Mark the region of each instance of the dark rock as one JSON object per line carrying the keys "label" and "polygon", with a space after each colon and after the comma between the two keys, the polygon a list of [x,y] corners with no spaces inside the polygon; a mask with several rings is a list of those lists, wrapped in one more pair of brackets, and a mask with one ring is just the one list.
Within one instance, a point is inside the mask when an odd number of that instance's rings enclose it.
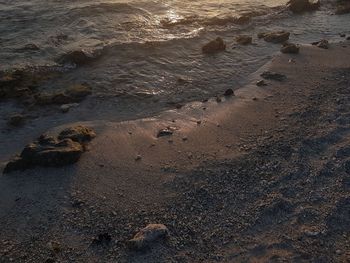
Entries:
{"label": "dark rock", "polygon": [[59,134],[58,139],[62,140],[66,139],[70,139],[76,142],[77,142],[81,143],[91,141],[94,137],[95,139],[96,135],[95,132],[91,129],[87,127],[83,126],[75,126],[77,127],[72,127],[65,129]]}
{"label": "dark rock", "polygon": [[86,64],[94,60],[95,59],[92,55],[80,50],[78,51],[73,51],[63,55],[55,61],[60,64],[69,64],[82,65]]}
{"label": "dark rock", "polygon": [[61,104],[68,104],[80,102],[87,96],[91,94],[92,92],[90,87],[85,85],[73,85],[62,91],[61,91],[54,93],[48,94],[42,93],[38,95],[35,97],[36,103],[36,104],[40,105]]}
{"label": "dark rock", "polygon": [[323,49],[327,49],[329,48],[329,44],[328,40],[323,39],[323,40],[311,43],[313,44],[311,45],[314,45],[318,47]]}
{"label": "dark rock", "polygon": [[320,8],[320,4],[321,5],[319,0],[315,2],[314,2],[307,0],[290,0],[287,4],[288,8],[294,13],[301,13],[305,12],[314,11]]}
{"label": "dark rock", "polygon": [[256,85],[261,87],[262,86],[267,86],[267,84],[264,80],[261,80],[257,81]]}
{"label": "dark rock", "polygon": [[24,170],[38,166],[51,167],[65,166],[66,165],[72,164],[78,161],[84,151],[84,146],[80,143],[90,140],[95,136],[94,132],[89,129],[79,125],[78,127],[67,129],[61,132],[60,136],[58,139],[54,137],[45,135],[40,136],[36,141],[26,146],[20,155],[11,160],[6,166],[3,172],[8,173],[19,170]]}
{"label": "dark rock", "polygon": [[146,248],[150,246],[153,243],[160,240],[164,239],[169,236],[169,232],[166,226],[162,224],[149,224],[144,228],[137,233],[131,240],[129,240],[127,244],[129,248],[137,250],[141,250]]}
{"label": "dark rock", "polygon": [[240,35],[242,36],[238,36],[236,39],[236,41],[238,44],[245,45],[252,44],[252,37],[245,35]]}
{"label": "dark rock", "polygon": [[8,121],[8,125],[17,127],[22,125],[24,123],[25,117],[21,114],[15,114],[11,116]]}
{"label": "dark rock", "polygon": [[346,39],[346,40],[350,40],[350,36],[349,35]]}
{"label": "dark rock", "polygon": [[281,43],[285,42],[289,39],[290,35],[290,33],[285,31],[280,31],[276,32],[266,33],[263,35],[263,39],[267,42],[276,43]]}
{"label": "dark rock", "polygon": [[286,76],[282,74],[274,72],[266,71],[262,73],[261,76],[262,77],[265,79],[275,80],[278,81],[282,81],[286,79]]}
{"label": "dark rock", "polygon": [[337,7],[335,12],[337,15],[341,15],[350,13],[350,2],[345,0],[341,0],[343,1],[338,1]]}
{"label": "dark rock", "polygon": [[166,136],[171,136],[173,134],[173,130],[168,128],[164,129],[163,129],[158,132],[157,137],[158,138]]}
{"label": "dark rock", "polygon": [[224,94],[224,96],[233,96],[234,94],[234,93],[233,89],[229,88],[231,89],[227,89]]}
{"label": "dark rock", "polygon": [[251,21],[251,17],[247,15],[243,15],[243,16],[236,18],[234,21],[235,24],[241,25],[249,23]]}
{"label": "dark rock", "polygon": [[297,54],[299,53],[300,47],[297,45],[291,43],[287,43],[285,44],[281,47],[281,51],[282,53]]}
{"label": "dark rock", "polygon": [[35,44],[31,43],[27,44],[23,47],[19,49],[21,50],[19,51],[37,51],[41,49]]}
{"label": "dark rock", "polygon": [[202,52],[206,54],[211,54],[226,50],[226,45],[222,38],[219,37],[214,40],[208,43],[202,47]]}
{"label": "dark rock", "polygon": [[101,233],[103,234],[99,234],[96,238],[93,239],[92,244],[96,246],[96,245],[99,246],[105,246],[109,244],[112,240],[112,238],[110,234],[108,233]]}
{"label": "dark rock", "polygon": [[264,32],[261,32],[257,34],[257,37],[260,39],[265,37],[268,33]]}
{"label": "dark rock", "polygon": [[340,35],[340,37],[345,38],[346,36],[347,35],[342,33],[338,35]]}

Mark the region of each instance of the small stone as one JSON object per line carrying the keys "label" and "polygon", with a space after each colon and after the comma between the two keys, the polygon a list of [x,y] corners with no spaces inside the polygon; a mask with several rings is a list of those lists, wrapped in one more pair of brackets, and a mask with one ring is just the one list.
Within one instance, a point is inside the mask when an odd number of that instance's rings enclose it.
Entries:
{"label": "small stone", "polygon": [[291,43],[286,43],[288,44],[284,44],[281,48],[281,52],[283,53],[294,54],[298,54],[300,49],[300,47],[296,45]]}
{"label": "small stone", "polygon": [[72,103],[70,104],[65,104],[61,105],[61,106],[60,108],[63,113],[67,113],[71,108],[79,106],[79,104],[77,103]]}
{"label": "small stone", "polygon": [[234,93],[233,89],[230,88],[226,90],[224,94],[224,96],[233,96],[234,94]]}
{"label": "small stone", "polygon": [[173,130],[172,130],[168,128],[164,129],[163,129],[158,132],[157,137],[158,138],[166,136],[170,136],[173,135]]}
{"label": "small stone", "polygon": [[137,155],[135,158],[135,161],[139,161],[142,160],[142,156],[141,155]]}
{"label": "small stone", "polygon": [[314,11],[320,8],[320,4],[321,5],[319,0],[315,1],[305,0],[290,0],[287,4],[289,9],[294,13],[301,13],[305,12]]}
{"label": "small stone", "polygon": [[216,99],[217,104],[218,103],[222,102],[222,99],[221,98],[217,96]]}
{"label": "small stone", "polygon": [[260,87],[263,86],[267,86],[267,84],[264,80],[261,80],[257,81],[256,85]]}
{"label": "small stone", "polygon": [[311,43],[313,44],[311,45],[314,45],[318,47],[323,49],[327,49],[329,48],[329,44],[328,40],[324,39],[323,40]]}
{"label": "small stone", "polygon": [[275,80],[278,81],[282,81],[286,79],[286,76],[282,74],[274,72],[268,71],[266,71],[262,73],[261,76],[262,77],[265,79]]}
{"label": "small stone", "polygon": [[161,224],[149,224],[144,228],[139,231],[132,239],[127,242],[128,247],[132,249],[138,250],[142,250],[151,246],[154,242],[162,240],[169,236],[169,231],[167,227],[165,225]]}
{"label": "small stone", "polygon": [[266,42],[277,43],[281,43],[285,42],[289,39],[290,35],[290,33],[285,31],[276,31],[278,32],[265,33],[263,36],[263,37]]}
{"label": "small stone", "polygon": [[24,123],[25,119],[25,117],[21,114],[15,114],[11,116],[8,121],[8,125],[16,127],[20,126]]}
{"label": "small stone", "polygon": [[346,36],[347,35],[342,33],[341,32],[340,37],[345,38]]}
{"label": "small stone", "polygon": [[252,37],[245,35],[240,35],[242,36],[238,36],[236,39],[236,42],[241,45],[245,45],[252,44]]}
{"label": "small stone", "polygon": [[213,54],[221,51],[225,51],[226,49],[226,45],[222,38],[219,37],[212,41],[211,41],[202,47],[202,52],[205,54]]}

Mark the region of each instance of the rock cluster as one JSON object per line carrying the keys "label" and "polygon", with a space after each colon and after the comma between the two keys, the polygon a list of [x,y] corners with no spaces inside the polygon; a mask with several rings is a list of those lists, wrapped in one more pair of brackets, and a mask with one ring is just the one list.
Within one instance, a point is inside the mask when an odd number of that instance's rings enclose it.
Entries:
{"label": "rock cluster", "polygon": [[202,47],[202,52],[205,54],[213,54],[221,51],[225,51],[226,49],[226,45],[223,39],[219,37],[214,40],[211,41]]}
{"label": "rock cluster", "polygon": [[75,126],[77,127],[68,128],[64,130],[56,137],[46,135],[42,135],[35,141],[24,148],[20,155],[8,162],[3,172],[8,173],[19,170],[29,169],[37,166],[52,167],[65,166],[77,162],[85,150],[85,144],[94,138],[97,135],[91,129],[83,126]]}

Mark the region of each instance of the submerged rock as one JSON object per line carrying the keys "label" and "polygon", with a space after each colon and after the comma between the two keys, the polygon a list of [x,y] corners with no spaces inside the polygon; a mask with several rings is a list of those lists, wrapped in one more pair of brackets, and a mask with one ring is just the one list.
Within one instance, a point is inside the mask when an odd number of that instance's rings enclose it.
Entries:
{"label": "submerged rock", "polygon": [[58,64],[74,64],[79,66],[82,65],[86,64],[94,60],[96,58],[90,54],[84,51],[80,50],[76,51],[72,51],[68,53],[63,55],[56,60]]}
{"label": "submerged rock", "polygon": [[303,0],[290,0],[287,4],[288,7],[292,12],[297,13],[301,13],[305,12],[314,11],[320,8],[320,4],[321,5],[319,0],[315,1]]}
{"label": "submerged rock", "polygon": [[257,36],[259,37],[259,36],[265,40],[266,42],[277,43],[281,43],[285,42],[289,39],[290,35],[290,33],[285,31],[278,31],[276,32],[265,33],[261,33]]}
{"label": "submerged rock", "polygon": [[238,44],[245,45],[252,44],[252,37],[250,36],[244,35],[240,35],[242,36],[238,36],[236,39],[236,41]]}
{"label": "submerged rock", "polygon": [[281,48],[281,51],[282,53],[297,54],[299,53],[300,47],[298,45],[290,43],[288,43],[284,44]]}
{"label": "submerged rock", "polygon": [[16,127],[20,126],[24,123],[25,119],[25,117],[21,114],[15,114],[11,116],[10,117],[8,120],[8,125]]}
{"label": "submerged rock", "polygon": [[73,85],[62,91],[59,91],[55,93],[42,93],[36,96],[36,103],[39,105],[62,104],[70,104],[80,102],[87,96],[92,94],[91,88],[89,86],[83,85],[77,84],[79,85]]}
{"label": "submerged rock", "polygon": [[202,47],[202,52],[205,54],[211,54],[226,50],[226,45],[223,39],[219,37],[214,40],[211,41]]}
{"label": "submerged rock", "polygon": [[275,80],[278,81],[282,81],[286,79],[286,76],[282,74],[274,72],[268,71],[266,71],[262,73],[261,76],[262,77],[265,79]]}
{"label": "submerged rock", "polygon": [[81,126],[76,126],[78,127],[69,128],[61,132],[59,138],[45,135],[40,136],[38,139],[24,148],[20,155],[11,160],[6,166],[3,172],[8,173],[19,170],[29,169],[37,166],[50,167],[55,167],[68,165],[77,162],[85,150],[82,143],[90,140],[96,136],[91,129]]}
{"label": "submerged rock", "polygon": [[235,24],[242,25],[247,24],[251,21],[251,17],[247,15],[242,15],[244,16],[241,16],[235,19],[234,22]]}
{"label": "submerged rock", "polygon": [[169,236],[169,231],[167,227],[165,225],[161,224],[149,224],[144,228],[139,231],[131,240],[129,240],[127,244],[129,248],[137,250],[141,250],[146,248],[150,246],[153,243],[160,240],[164,239]]}

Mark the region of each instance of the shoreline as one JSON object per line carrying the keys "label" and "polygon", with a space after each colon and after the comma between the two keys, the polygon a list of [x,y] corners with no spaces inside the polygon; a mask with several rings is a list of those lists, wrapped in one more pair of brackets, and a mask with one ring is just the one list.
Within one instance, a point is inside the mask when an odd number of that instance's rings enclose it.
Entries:
{"label": "shoreline", "polygon": [[[2,255],[5,259],[25,257],[18,262],[53,259],[64,261],[75,260],[91,262],[169,262],[258,261],[271,260],[275,257],[287,260],[299,259],[303,262],[321,259],[342,263],[350,253],[349,234],[349,220],[345,217],[349,210],[349,175],[343,171],[348,156],[337,156],[337,150],[346,148],[349,123],[346,102],[342,102],[349,89],[350,49],[350,41],[331,45],[328,51],[307,45],[301,46],[300,54],[294,55],[279,54],[270,63],[250,77],[251,84],[235,91],[235,96],[218,103],[215,99],[189,104],[179,110],[169,110],[151,118],[116,123],[96,122],[81,123],[96,130],[97,136],[89,145],[89,149],[77,164],[61,168],[41,168],[0,176],[1,195],[0,218],[3,229],[3,243],[8,251]],[[170,229],[170,239],[165,243],[156,244],[151,250],[143,253],[129,251],[124,243],[148,223],[164,223]],[[258,88],[255,84],[266,69],[286,75],[287,79],[283,81],[266,80],[267,86]],[[91,238],[107,231],[113,241],[105,246],[91,247]],[[169,126],[176,128],[171,136],[156,138],[157,132]],[[59,251],[52,251],[46,245],[53,240],[61,245]],[[332,175],[324,178],[319,169]],[[53,134],[64,127],[60,126],[51,130]],[[323,201],[315,200],[322,194]]]}

